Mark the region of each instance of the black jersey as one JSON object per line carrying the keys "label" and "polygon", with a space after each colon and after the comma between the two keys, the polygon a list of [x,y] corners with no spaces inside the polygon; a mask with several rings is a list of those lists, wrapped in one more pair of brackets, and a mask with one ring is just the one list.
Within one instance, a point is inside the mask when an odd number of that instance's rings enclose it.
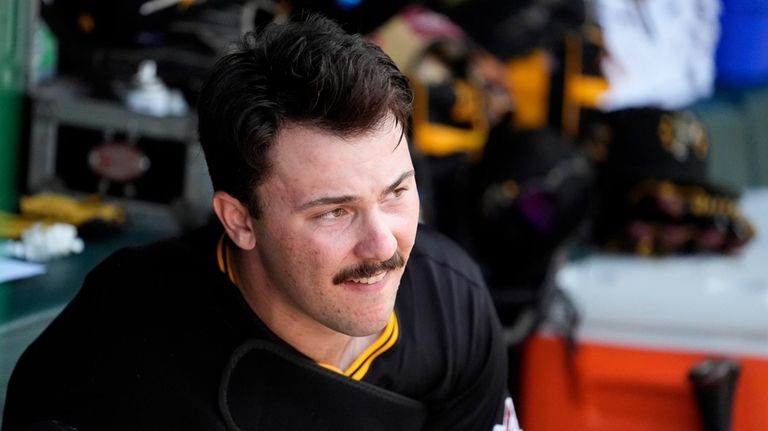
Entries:
{"label": "black jersey", "polygon": [[[249,343],[268,343],[293,355],[306,369],[303,356],[277,337],[256,317],[226,273],[226,256],[222,252],[220,227],[203,229],[183,237],[149,246],[120,250],[91,272],[77,296],[20,358],[9,384],[3,430],[25,429],[30,423],[54,421],[80,430],[131,429],[231,429],[222,382],[233,357]],[[505,400],[507,417],[511,408],[506,391],[507,361],[498,321],[478,268],[456,245],[421,225],[399,290],[394,312],[381,337],[345,370],[335,370],[349,380],[381,389],[385,397],[413,400],[426,411],[425,429],[491,430],[503,420]],[[300,373],[274,371],[270,380],[294,388],[301,388]],[[309,405],[292,405],[298,416],[312,411]],[[323,395],[321,384],[312,379],[312,394]],[[361,397],[355,408],[366,410],[365,397]],[[323,397],[333,401],[337,389]],[[330,373],[322,367],[313,363],[310,367]],[[365,418],[365,412],[347,411]],[[281,392],[268,388],[267,394]],[[326,423],[326,429],[337,429]]]}

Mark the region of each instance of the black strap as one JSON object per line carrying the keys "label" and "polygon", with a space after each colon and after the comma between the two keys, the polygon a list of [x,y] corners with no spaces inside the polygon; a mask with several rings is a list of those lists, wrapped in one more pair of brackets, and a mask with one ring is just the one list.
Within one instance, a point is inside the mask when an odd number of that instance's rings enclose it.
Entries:
{"label": "black strap", "polygon": [[220,385],[219,403],[225,422],[230,429],[240,431],[308,429],[317,430],[392,430],[405,431],[421,429],[426,420],[426,408],[421,402],[364,382],[360,382],[326,369],[286,348],[264,340],[249,340],[241,345],[231,356]]}

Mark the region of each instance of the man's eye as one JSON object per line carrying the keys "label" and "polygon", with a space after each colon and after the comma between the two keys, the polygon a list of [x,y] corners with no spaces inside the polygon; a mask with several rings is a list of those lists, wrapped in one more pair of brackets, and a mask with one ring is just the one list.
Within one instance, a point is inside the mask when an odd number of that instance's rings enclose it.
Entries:
{"label": "man's eye", "polygon": [[341,217],[346,214],[346,210],[345,210],[341,208],[337,208],[319,215],[318,218],[324,220],[333,220],[338,218]]}
{"label": "man's eye", "polygon": [[407,190],[407,188],[405,187],[400,187],[402,188],[395,189],[392,193],[393,197],[397,198],[403,195]]}

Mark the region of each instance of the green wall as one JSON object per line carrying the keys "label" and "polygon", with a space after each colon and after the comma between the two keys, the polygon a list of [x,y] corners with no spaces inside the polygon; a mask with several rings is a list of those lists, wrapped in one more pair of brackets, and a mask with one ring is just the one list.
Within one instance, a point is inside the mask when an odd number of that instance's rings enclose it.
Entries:
{"label": "green wall", "polygon": [[21,112],[23,99],[29,34],[28,27],[32,4],[29,0],[0,0],[0,210],[7,211],[15,211],[17,204],[17,173],[19,141],[21,122]]}

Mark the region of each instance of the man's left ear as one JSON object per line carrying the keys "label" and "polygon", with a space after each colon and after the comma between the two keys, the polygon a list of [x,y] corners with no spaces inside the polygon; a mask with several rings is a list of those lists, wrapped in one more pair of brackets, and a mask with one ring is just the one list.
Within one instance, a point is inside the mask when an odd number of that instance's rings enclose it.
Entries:
{"label": "man's left ear", "polygon": [[214,211],[224,227],[227,234],[234,243],[241,249],[249,250],[254,248],[256,239],[249,213],[245,205],[237,199],[222,191],[218,191],[214,193],[212,202]]}

